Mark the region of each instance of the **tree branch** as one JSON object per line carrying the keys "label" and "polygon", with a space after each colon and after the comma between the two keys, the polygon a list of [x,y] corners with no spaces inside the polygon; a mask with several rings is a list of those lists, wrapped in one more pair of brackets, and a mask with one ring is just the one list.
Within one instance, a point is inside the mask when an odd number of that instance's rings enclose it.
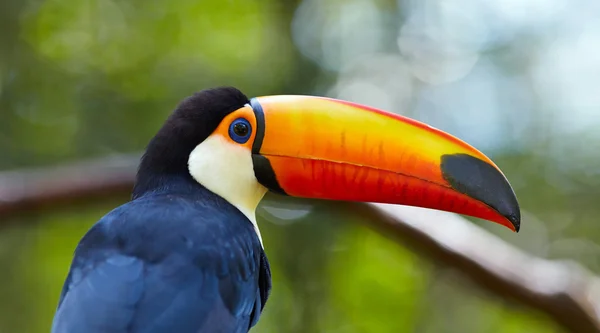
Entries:
{"label": "tree branch", "polygon": [[[545,312],[570,331],[579,333],[600,332],[600,279],[574,262],[552,261],[531,256],[457,215],[411,207],[375,204],[335,203],[336,208],[354,213],[359,220],[382,234],[410,247],[436,261],[457,269],[486,289],[501,297],[522,303]],[[119,195],[128,195],[132,187],[139,155],[123,155],[41,169],[0,173],[0,216],[23,213],[35,209],[69,205],[77,201]],[[277,205],[276,201],[268,199],[264,205]]]}
{"label": "tree branch", "polygon": [[600,332],[600,279],[575,262],[569,261],[554,261],[532,256],[509,244],[459,215],[411,207],[376,204],[369,204],[369,208],[356,208],[366,223],[388,237],[392,237],[437,261],[443,264],[457,269],[486,289],[501,297],[522,303],[545,312],[561,325],[572,332]]}
{"label": "tree branch", "polygon": [[31,170],[0,172],[0,217],[25,212],[39,208],[70,204],[83,200],[88,200],[92,198],[119,195],[128,195],[132,188],[140,155],[118,155],[109,157],[64,165]]}

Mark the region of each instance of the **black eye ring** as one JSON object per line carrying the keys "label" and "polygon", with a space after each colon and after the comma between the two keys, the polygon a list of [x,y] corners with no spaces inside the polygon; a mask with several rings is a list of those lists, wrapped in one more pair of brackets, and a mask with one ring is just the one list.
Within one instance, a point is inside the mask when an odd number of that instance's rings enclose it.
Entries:
{"label": "black eye ring", "polygon": [[236,142],[242,144],[247,142],[250,137],[252,132],[252,128],[250,123],[246,119],[242,118],[238,118],[232,122],[229,128],[229,136]]}

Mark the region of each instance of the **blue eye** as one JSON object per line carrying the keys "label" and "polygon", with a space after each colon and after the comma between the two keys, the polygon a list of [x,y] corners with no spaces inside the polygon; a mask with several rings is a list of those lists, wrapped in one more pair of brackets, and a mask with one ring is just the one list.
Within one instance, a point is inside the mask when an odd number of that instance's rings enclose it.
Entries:
{"label": "blue eye", "polygon": [[242,118],[238,118],[232,122],[229,128],[229,135],[232,139],[238,143],[242,144],[248,141],[251,135],[252,131],[251,125],[246,119]]}

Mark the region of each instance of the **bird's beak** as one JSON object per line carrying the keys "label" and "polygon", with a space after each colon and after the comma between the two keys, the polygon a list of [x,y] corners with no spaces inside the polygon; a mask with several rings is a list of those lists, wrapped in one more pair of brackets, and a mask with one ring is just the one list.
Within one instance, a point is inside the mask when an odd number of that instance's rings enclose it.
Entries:
{"label": "bird's beak", "polygon": [[251,105],[257,117],[257,132],[252,149],[255,174],[260,183],[272,191],[298,197],[353,201],[401,204],[454,212],[494,221],[518,232],[520,225],[520,210],[515,194],[505,176],[491,160],[470,145],[446,133],[411,119],[357,104],[333,99],[304,96],[268,96],[251,99]]}

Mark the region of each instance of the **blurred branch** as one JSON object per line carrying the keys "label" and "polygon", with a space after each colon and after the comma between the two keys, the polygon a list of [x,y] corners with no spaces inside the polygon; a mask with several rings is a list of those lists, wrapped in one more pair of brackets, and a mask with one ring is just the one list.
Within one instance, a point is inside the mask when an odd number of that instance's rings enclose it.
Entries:
{"label": "blurred branch", "polygon": [[[339,208],[355,213],[360,220],[381,233],[413,248],[418,252],[446,265],[457,269],[486,289],[503,298],[514,300],[545,312],[570,331],[579,333],[600,332],[600,280],[576,263],[553,261],[531,256],[459,216],[437,211],[391,205],[338,203]],[[128,195],[133,183],[139,155],[125,155],[41,169],[0,173],[0,216],[23,213],[30,210],[71,204],[79,200],[120,195]],[[270,199],[266,204],[271,205]]]}
{"label": "blurred branch", "polygon": [[397,239],[401,243],[413,247],[418,253],[427,255],[434,260],[458,270],[483,287],[501,297],[522,303],[545,312],[568,330],[579,333],[588,332],[600,332],[600,279],[575,262],[553,261],[530,255],[481,228],[461,216],[433,210],[420,209],[412,207],[377,204],[370,204],[363,208],[356,206],[357,211],[368,225],[378,230],[381,234]]}
{"label": "blurred branch", "polygon": [[138,155],[119,155],[111,157],[75,163],[67,165],[24,171],[12,171],[0,173],[0,216],[25,212],[29,210],[46,207],[50,207],[60,204],[68,204],[83,200],[87,200],[97,197],[111,196],[129,193],[132,187],[139,157]]}

